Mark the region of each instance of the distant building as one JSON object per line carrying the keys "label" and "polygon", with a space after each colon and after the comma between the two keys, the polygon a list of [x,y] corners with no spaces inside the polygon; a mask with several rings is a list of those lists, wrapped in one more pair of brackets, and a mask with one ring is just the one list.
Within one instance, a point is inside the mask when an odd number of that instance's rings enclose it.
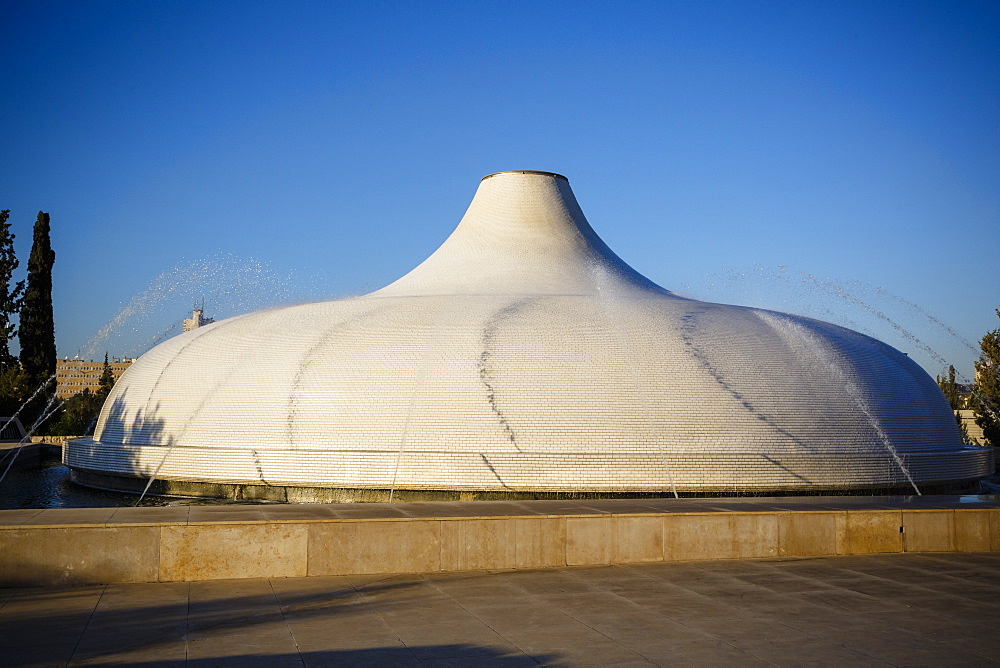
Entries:
{"label": "distant building", "polygon": [[975,411],[968,409],[961,409],[956,412],[962,423],[965,427],[970,438],[981,445],[986,444],[985,436],[982,428],[975,422]]}
{"label": "distant building", "polygon": [[[99,389],[99,382],[103,369],[103,360],[99,361],[75,359],[57,359],[56,366],[57,395],[61,400],[74,395],[88,388],[94,393]],[[116,382],[136,358],[123,358],[114,357],[108,362]]]}
{"label": "distant building", "polygon": [[183,321],[183,331],[187,332],[200,327],[214,322],[214,319],[204,317],[204,302],[196,303],[191,318],[185,319]]}
{"label": "distant building", "polygon": [[[98,391],[100,377],[103,371],[103,360],[59,359],[56,367],[57,396],[62,399],[68,398],[88,388],[93,392]],[[183,331],[186,332],[214,322],[212,318],[204,317],[204,301],[195,304],[191,318],[183,319]],[[121,358],[115,357],[109,362],[115,381],[135,362],[136,358]]]}

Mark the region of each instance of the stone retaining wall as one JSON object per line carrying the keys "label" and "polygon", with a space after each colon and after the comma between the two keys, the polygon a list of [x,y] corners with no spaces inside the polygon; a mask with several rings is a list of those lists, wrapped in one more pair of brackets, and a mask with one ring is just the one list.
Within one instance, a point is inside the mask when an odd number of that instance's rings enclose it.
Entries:
{"label": "stone retaining wall", "polygon": [[[246,514],[221,508],[212,520],[155,521],[170,508],[105,509],[110,520],[87,523],[86,512],[96,518],[100,511],[0,511],[0,586],[207,580],[219,579],[519,569],[697,560],[907,552],[1000,551],[1000,508],[906,509],[665,513],[616,513],[504,516],[386,517],[355,519],[297,519],[245,520]],[[62,512],[68,522],[54,524]]]}

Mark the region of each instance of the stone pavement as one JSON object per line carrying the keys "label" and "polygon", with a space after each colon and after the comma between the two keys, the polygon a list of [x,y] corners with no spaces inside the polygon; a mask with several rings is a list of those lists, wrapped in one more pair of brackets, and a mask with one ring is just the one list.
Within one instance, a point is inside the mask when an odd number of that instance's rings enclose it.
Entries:
{"label": "stone pavement", "polygon": [[937,553],[671,563],[543,570],[386,576],[352,576],[0,589],[0,663],[7,665],[289,665],[513,666],[542,664],[551,665],[986,665],[1000,662],[1000,553]]}

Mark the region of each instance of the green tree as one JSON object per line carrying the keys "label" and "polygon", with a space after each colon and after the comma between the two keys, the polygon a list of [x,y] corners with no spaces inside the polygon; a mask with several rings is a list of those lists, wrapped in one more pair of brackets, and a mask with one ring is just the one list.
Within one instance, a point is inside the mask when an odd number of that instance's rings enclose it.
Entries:
{"label": "green tree", "polygon": [[110,365],[108,359],[108,355],[106,351],[102,372],[102,373],[99,379],[99,389],[97,393],[102,402],[108,397],[115,383],[115,379]]}
{"label": "green tree", "polygon": [[960,386],[956,380],[956,370],[952,364],[945,373],[936,377],[937,383],[952,409],[957,411],[963,407],[963,399]]}
{"label": "green tree", "polygon": [[0,370],[4,370],[16,364],[18,360],[9,352],[9,342],[17,333],[16,325],[12,321],[12,317],[20,311],[22,304],[22,296],[24,288],[24,280],[11,285],[12,276],[19,263],[16,257],[13,243],[15,238],[14,234],[10,232],[9,215],[9,210],[1,210],[0,215]]}
{"label": "green tree", "polygon": [[88,387],[66,400],[57,418],[49,424],[46,430],[48,434],[62,436],[89,435],[95,426],[101,410],[115,383],[115,378],[106,352],[97,392],[92,392]]}
{"label": "green tree", "polygon": [[40,384],[56,372],[56,354],[52,300],[52,269],[55,259],[55,252],[51,249],[49,213],[39,212],[34,228],[33,243],[28,262],[28,275],[21,313],[19,339],[21,348],[20,359],[22,366],[29,377]]}
{"label": "green tree", "polygon": [[956,370],[951,364],[945,373],[936,377],[937,383],[953,411],[964,443],[972,443],[974,442],[968,432],[967,426],[962,419],[959,411],[965,407],[965,398],[962,392],[962,387],[956,380]]}
{"label": "green tree", "polygon": [[[19,364],[14,363],[0,370],[0,416],[9,417],[14,415],[37,385],[31,382]],[[26,419],[22,416],[22,422]]]}
{"label": "green tree", "polygon": [[[971,407],[975,413],[976,424],[983,430],[987,444],[1000,448],[1000,327],[986,334],[980,341],[981,352],[980,357],[975,363],[975,380],[974,391],[970,399]],[[1000,308],[995,311],[1000,318]]]}
{"label": "green tree", "polygon": [[[31,394],[37,387],[42,389],[22,409],[21,420],[26,425],[33,425],[48,410],[55,387],[54,377],[56,365],[56,355],[52,301],[52,268],[55,258],[50,241],[50,222],[48,213],[39,212],[33,231],[33,242],[27,265],[28,273],[19,326],[20,356],[21,366],[32,387]],[[44,429],[40,423],[37,428]]]}
{"label": "green tree", "polygon": [[91,392],[89,388],[85,388],[84,390],[70,397],[65,403],[59,418],[50,424],[47,431],[50,435],[65,436],[77,436],[88,435],[93,428],[104,401],[100,394]]}

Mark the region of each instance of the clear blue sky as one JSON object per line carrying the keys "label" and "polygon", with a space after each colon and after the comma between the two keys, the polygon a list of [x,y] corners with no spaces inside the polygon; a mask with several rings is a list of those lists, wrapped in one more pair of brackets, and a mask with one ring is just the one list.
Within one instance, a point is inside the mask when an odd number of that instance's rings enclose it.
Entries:
{"label": "clear blue sky", "polygon": [[620,256],[662,286],[693,296],[798,311],[859,327],[913,354],[933,374],[941,367],[873,311],[890,318],[968,375],[973,351],[898,297],[918,306],[972,343],[1000,323],[993,311],[1000,303],[1000,4],[994,2],[351,2],[56,2],[7,0],[0,9],[4,33],[0,85],[0,208],[10,208],[23,270],[38,209],[52,214],[57,337],[60,355],[73,356],[137,294],[145,294],[144,323],[118,322],[117,338],[96,343],[124,355],[184,316],[194,295],[206,297],[208,314],[222,316],[258,305],[366,292],[397,278],[421,261],[452,231],[483,175],[505,169],[540,169],[566,174],[594,228]]}

